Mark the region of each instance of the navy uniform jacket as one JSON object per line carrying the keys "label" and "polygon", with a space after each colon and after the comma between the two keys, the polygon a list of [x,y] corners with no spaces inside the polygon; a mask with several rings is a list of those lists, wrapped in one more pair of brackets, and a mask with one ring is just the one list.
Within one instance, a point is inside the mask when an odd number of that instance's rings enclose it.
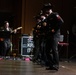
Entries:
{"label": "navy uniform jacket", "polygon": [[[60,34],[60,28],[64,21],[62,19],[59,15],[60,14],[54,12],[52,13],[47,17],[47,23],[48,27],[47,31],[48,29],[48,34],[55,35],[56,35]],[[54,29],[54,32],[52,32],[52,29]]]}

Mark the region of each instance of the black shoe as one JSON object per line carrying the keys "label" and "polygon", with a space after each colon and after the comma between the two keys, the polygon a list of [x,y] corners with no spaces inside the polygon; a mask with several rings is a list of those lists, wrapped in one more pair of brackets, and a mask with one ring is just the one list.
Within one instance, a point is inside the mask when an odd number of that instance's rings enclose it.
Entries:
{"label": "black shoe", "polygon": [[47,70],[51,70],[51,68],[49,67],[47,68],[45,69]]}
{"label": "black shoe", "polygon": [[54,70],[58,71],[58,68],[57,67],[53,67],[53,71]]}
{"label": "black shoe", "polygon": [[45,69],[48,70],[54,70],[58,71],[58,68],[54,67],[49,67]]}

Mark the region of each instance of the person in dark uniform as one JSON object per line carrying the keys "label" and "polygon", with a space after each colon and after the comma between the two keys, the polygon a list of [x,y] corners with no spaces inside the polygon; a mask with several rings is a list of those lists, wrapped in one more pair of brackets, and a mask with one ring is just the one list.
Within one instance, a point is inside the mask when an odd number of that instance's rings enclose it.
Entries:
{"label": "person in dark uniform", "polygon": [[49,67],[45,69],[49,70],[54,69],[54,70],[58,70],[59,68],[59,60],[58,47],[58,43],[60,35],[60,28],[63,23],[63,21],[61,17],[60,17],[58,13],[52,11],[52,6],[49,2],[48,4],[45,4],[42,10],[46,17],[47,17],[47,22],[46,20],[47,26],[47,30],[46,28],[47,32],[46,30],[46,37],[47,35],[46,40],[46,56],[48,61],[46,62],[48,66]]}
{"label": "person in dark uniform", "polygon": [[46,18],[44,14],[42,14],[44,13],[40,14],[41,22],[40,35],[40,47],[41,59],[41,66],[44,66],[45,64],[46,59],[45,52],[46,46],[45,48],[46,42]]}
{"label": "person in dark uniform", "polygon": [[38,63],[38,61],[40,58],[39,53],[40,55],[40,32],[41,24],[40,15],[38,15],[35,17],[36,21],[36,26],[34,27],[33,34],[34,47],[34,51],[33,49],[34,54],[33,61]]}
{"label": "person in dark uniform", "polygon": [[46,63],[45,62],[44,56],[45,58],[44,54],[45,56],[45,32],[46,24],[45,20],[46,18],[43,13],[41,13],[36,17],[37,19],[37,23],[35,27],[34,33],[35,37],[34,36],[35,42],[34,40],[35,46],[35,56],[34,56],[37,61],[38,59],[37,63],[38,61],[42,66]]}
{"label": "person in dark uniform", "polygon": [[9,26],[9,22],[7,20],[6,22],[5,20],[4,25],[5,26],[1,27],[1,31],[5,32],[3,31],[8,32],[10,32],[6,34],[8,35],[9,33],[9,37],[8,38],[5,34],[5,37],[3,39],[3,47],[2,50],[3,48],[2,52],[2,56],[6,57],[7,55],[8,57],[8,53],[11,47],[11,42],[10,37],[11,33],[14,33],[12,32],[16,33],[16,30],[13,31]]}

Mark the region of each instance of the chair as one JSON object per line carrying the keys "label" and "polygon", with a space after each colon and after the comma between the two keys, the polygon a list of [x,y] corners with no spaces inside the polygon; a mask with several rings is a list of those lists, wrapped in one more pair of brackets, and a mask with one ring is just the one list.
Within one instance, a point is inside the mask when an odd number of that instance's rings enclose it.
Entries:
{"label": "chair", "polygon": [[[66,42],[64,42],[64,35],[60,35],[60,38],[58,44],[60,46],[59,51],[61,51],[62,47],[65,46],[67,47],[66,56],[67,54],[66,58],[68,61],[68,45],[69,45],[68,41]],[[68,40],[68,39],[67,38],[67,40]]]}

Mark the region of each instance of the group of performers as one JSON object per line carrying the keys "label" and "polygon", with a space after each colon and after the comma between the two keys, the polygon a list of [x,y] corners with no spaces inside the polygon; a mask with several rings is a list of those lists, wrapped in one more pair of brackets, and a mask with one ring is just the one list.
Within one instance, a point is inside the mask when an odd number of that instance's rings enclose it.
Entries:
{"label": "group of performers", "polygon": [[34,54],[33,58],[33,62],[46,66],[46,70],[57,70],[58,72],[59,66],[59,59],[58,48],[58,44],[60,36],[60,30],[61,26],[64,22],[63,20],[57,12],[53,12],[52,8],[54,7],[49,3],[46,4],[44,4],[43,7],[40,12],[35,18],[36,20],[36,24],[33,31],[33,35],[34,47],[35,45],[33,52],[33,56]]}
{"label": "group of performers", "polygon": [[[39,14],[35,17],[36,21],[36,24],[33,31],[33,39],[34,43],[33,56],[34,54],[33,58],[33,62],[35,62],[40,63],[40,64],[45,66],[47,67],[46,70],[57,70],[58,72],[59,66],[59,59],[58,48],[58,44],[60,36],[60,30],[61,26],[64,22],[63,20],[57,12],[53,12],[52,8],[54,7],[49,3],[46,4],[45,3]],[[0,44],[0,49],[2,48],[2,52],[0,51],[0,55],[5,56],[7,56],[9,51],[11,47],[11,43],[10,38],[7,37],[7,38],[2,39],[4,40],[0,39],[0,43],[4,43],[1,45]],[[0,31],[9,31],[11,34],[12,32],[15,33],[17,32],[17,30],[12,31],[12,30],[9,26],[9,22],[7,21],[4,22],[4,27],[1,28]]]}

